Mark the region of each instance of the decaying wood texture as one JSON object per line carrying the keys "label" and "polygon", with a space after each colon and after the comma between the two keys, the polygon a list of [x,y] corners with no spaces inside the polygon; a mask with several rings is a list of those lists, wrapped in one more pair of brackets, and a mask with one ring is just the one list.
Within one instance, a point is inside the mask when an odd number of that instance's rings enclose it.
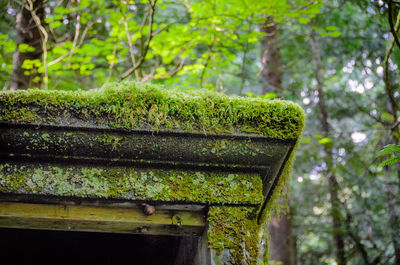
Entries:
{"label": "decaying wood texture", "polygon": [[156,211],[152,216],[146,216],[143,212],[141,208],[119,208],[67,205],[38,204],[28,203],[0,202],[0,227],[15,228],[24,228],[54,230],[101,232],[144,234],[192,236],[200,236],[205,227],[205,218],[203,212],[199,211],[192,212],[190,211],[166,210],[164,209]]}

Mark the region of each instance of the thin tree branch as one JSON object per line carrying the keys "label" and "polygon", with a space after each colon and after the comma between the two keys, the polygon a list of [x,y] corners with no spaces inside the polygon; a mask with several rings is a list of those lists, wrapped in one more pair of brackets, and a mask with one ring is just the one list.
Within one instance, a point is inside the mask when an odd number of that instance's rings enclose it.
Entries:
{"label": "thin tree branch", "polygon": [[47,46],[48,36],[47,32],[41,23],[41,19],[37,16],[36,12],[33,8],[33,4],[32,0],[27,0],[27,4],[25,4],[25,8],[29,11],[30,11],[32,18],[35,22],[42,35],[42,42],[43,58],[44,74],[45,76],[43,80],[45,85],[45,89],[48,89],[48,78],[47,59]]}
{"label": "thin tree branch", "polygon": [[145,14],[139,30],[140,34],[140,43],[139,50],[142,51],[144,44],[144,36],[143,32],[144,26],[145,26],[148,19],[149,15],[151,11],[151,9],[148,10],[150,11],[145,13]]}
{"label": "thin tree branch", "polygon": [[93,22],[89,22],[83,31],[83,32],[80,39],[78,46],[79,47],[81,46],[89,29],[94,23]]}
{"label": "thin tree branch", "polygon": [[[384,60],[384,75],[385,89],[388,96],[393,109],[393,111],[395,111],[399,109],[399,107],[395,98],[394,97],[393,92],[391,88],[389,72],[389,59],[393,49],[395,41],[395,37],[394,37],[391,42],[386,53]],[[399,30],[400,26],[400,11],[397,16],[396,23],[395,27],[394,28],[395,33]]]}
{"label": "thin tree branch", "polygon": [[153,31],[153,36],[155,36],[164,31],[170,28],[172,25],[183,22],[184,21],[183,19],[179,21],[174,21],[167,24],[163,27],[159,29],[154,32]]}
{"label": "thin tree branch", "polygon": [[157,1],[158,0],[153,0],[153,2],[149,0],[150,11],[149,16],[149,35],[142,51],[141,49],[141,56],[137,63],[131,68],[126,71],[126,72],[122,74],[121,79],[122,80],[126,78],[132,74],[135,70],[139,69],[144,62],[149,49],[150,43],[153,37],[153,26],[154,20],[155,8]]}
{"label": "thin tree branch", "polygon": [[203,65],[203,67],[200,79],[200,87],[204,86],[203,85],[205,75],[209,62],[211,58],[211,53],[213,45],[210,45],[208,48],[208,52],[206,61]]}
{"label": "thin tree branch", "polygon": [[364,264],[366,265],[370,265],[368,254],[368,253],[363,243],[362,245],[361,239],[358,234],[354,233],[352,228],[350,224],[353,218],[351,214],[345,205],[342,205],[345,207],[343,207],[346,213],[346,218],[344,222],[347,230],[347,232],[350,237],[354,242],[364,261]]}
{"label": "thin tree branch", "polygon": [[[347,96],[351,98],[353,103],[359,111],[365,114],[371,118],[378,123],[385,127],[387,127],[390,125],[389,122],[387,122],[379,117],[379,116],[372,115],[369,110],[365,107],[358,104],[356,98],[354,98],[351,94],[347,95]],[[336,105],[341,103],[335,100]],[[371,106],[369,105],[367,104],[367,106]]]}
{"label": "thin tree branch", "polygon": [[158,78],[162,79],[173,76],[183,68],[184,63],[184,59],[181,59],[174,69],[171,70],[164,75]]}
{"label": "thin tree branch", "polygon": [[[79,48],[82,45],[86,35],[89,29],[93,24],[92,22],[91,22],[87,24],[87,25],[83,31],[83,33],[81,35],[79,43],[76,45],[75,49]],[[70,59],[74,50],[72,48],[68,53],[64,54],[63,55],[48,63],[48,66],[51,66],[61,61],[65,58],[70,55]]]}
{"label": "thin tree branch", "polygon": [[399,48],[400,48],[400,42],[398,38],[397,31],[399,31],[395,29],[395,26],[393,22],[392,13],[393,13],[392,0],[388,0],[388,19],[390,27],[390,30],[393,36],[394,40]]}
{"label": "thin tree branch", "polygon": [[109,67],[109,75],[107,81],[105,82],[106,84],[109,83],[112,77],[112,74],[113,68],[115,64],[114,62],[116,57],[116,53],[117,43],[115,43],[113,49],[113,59]]}
{"label": "thin tree branch", "polygon": [[[176,59],[179,59],[179,61],[176,65],[175,63],[175,67],[163,75],[158,77],[157,79],[164,79],[168,77],[171,77],[175,75],[183,68],[185,60],[185,58],[179,58],[180,55],[191,46],[192,40],[185,42],[182,48],[181,49],[175,56]],[[151,73],[145,76],[142,80],[142,82],[145,82],[152,79],[152,75],[153,76],[155,71],[152,71]],[[155,70],[159,65],[159,63],[157,59],[157,62],[154,68]]]}
{"label": "thin tree branch", "polygon": [[391,128],[391,130],[395,130],[400,124],[400,120],[399,120],[393,124]]}
{"label": "thin tree branch", "polygon": [[[246,78],[245,71],[246,58],[249,46],[249,44],[248,39],[246,39],[244,44],[244,48],[242,61],[241,70],[241,84],[239,90],[239,96],[243,94],[242,93],[244,86]],[[252,30],[252,24],[250,19],[249,27],[247,33],[249,34]]]}
{"label": "thin tree branch", "polygon": [[[128,40],[128,44],[131,61],[133,66],[137,65],[136,64],[136,60],[133,47],[132,39],[130,35],[128,24],[126,20],[127,19],[124,19],[124,23],[126,35]],[[139,76],[138,71],[134,71],[135,73],[136,80],[140,81],[140,77]]]}
{"label": "thin tree branch", "polygon": [[[69,55],[68,61],[68,65],[70,65],[70,61],[73,54],[77,45],[78,37],[79,39],[80,28],[81,24],[80,23],[80,15],[77,15],[77,20],[75,28],[75,34],[72,47],[70,52]],[[79,6],[79,2],[78,0],[78,4]]]}

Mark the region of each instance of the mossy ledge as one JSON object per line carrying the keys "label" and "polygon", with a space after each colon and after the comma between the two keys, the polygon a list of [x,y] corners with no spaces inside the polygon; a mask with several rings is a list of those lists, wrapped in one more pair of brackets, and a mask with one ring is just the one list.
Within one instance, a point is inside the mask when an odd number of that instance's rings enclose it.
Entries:
{"label": "mossy ledge", "polygon": [[177,131],[202,133],[207,134],[257,134],[278,139],[296,139],[300,136],[304,123],[304,113],[298,105],[284,100],[266,100],[259,98],[229,97],[219,93],[201,90],[182,92],[175,90],[167,90],[155,85],[130,82],[108,84],[101,89],[85,91],[81,90],[74,91],[36,90],[30,90],[0,93],[0,121],[10,123],[24,123],[35,124],[103,126],[111,128]]}
{"label": "mossy ledge", "polygon": [[262,188],[262,182],[257,174],[238,174],[210,172],[155,169],[141,169],[117,167],[56,166],[47,164],[38,165],[14,163],[10,164],[0,164],[0,193],[23,194],[29,195],[31,194],[57,196],[71,196],[83,198],[101,198],[108,199],[141,200],[193,203],[216,204],[241,204],[258,205],[263,201]]}

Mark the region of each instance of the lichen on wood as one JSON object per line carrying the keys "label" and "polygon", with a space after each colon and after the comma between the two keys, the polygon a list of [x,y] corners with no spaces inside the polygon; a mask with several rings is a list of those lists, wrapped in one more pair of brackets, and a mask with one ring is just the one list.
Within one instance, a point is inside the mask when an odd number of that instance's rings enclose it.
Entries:
{"label": "lichen on wood", "polygon": [[259,205],[263,200],[261,180],[257,174],[207,172],[188,170],[144,169],[117,167],[57,166],[46,164],[37,165],[16,163],[2,163],[0,167],[0,193],[21,194],[31,194],[57,196],[73,196],[81,198],[97,198],[135,200],[144,200],[214,204],[242,204]]}
{"label": "lichen on wood", "polygon": [[260,237],[259,234],[259,227],[255,213],[254,215],[255,208],[249,207],[233,207],[227,206],[223,207],[217,206],[210,207],[207,220],[209,225],[208,232],[208,238],[209,248],[215,249],[216,253],[213,258],[216,260],[216,264],[238,264],[253,265],[257,264],[257,260],[259,252]]}

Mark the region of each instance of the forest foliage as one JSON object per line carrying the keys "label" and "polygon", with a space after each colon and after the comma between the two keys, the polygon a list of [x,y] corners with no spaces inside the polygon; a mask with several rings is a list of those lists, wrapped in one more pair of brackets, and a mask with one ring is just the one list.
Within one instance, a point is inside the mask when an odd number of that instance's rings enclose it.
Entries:
{"label": "forest foliage", "polygon": [[[295,257],[298,264],[395,264],[400,265],[400,99],[400,81],[399,77],[400,49],[396,42],[397,32],[400,25],[399,3],[395,1],[333,0],[265,0],[261,1],[239,0],[130,0],[118,1],[74,0],[9,0],[1,0],[0,27],[0,84],[3,90],[12,90],[18,78],[15,61],[17,55],[30,55],[19,66],[28,82],[18,84],[24,87],[62,90],[93,89],[113,81],[133,80],[164,85],[166,89],[170,88],[214,90],[224,94],[270,99],[281,98],[300,103],[307,114],[306,126],[298,152],[291,181],[290,214],[296,246]],[[271,23],[278,28],[279,40],[280,70],[282,74],[282,88],[266,86],[262,81],[263,68],[268,67],[262,59],[266,40],[270,37],[264,27],[269,28]],[[17,22],[22,4],[32,18],[40,36],[36,43],[27,44],[20,40],[21,29]]]}

